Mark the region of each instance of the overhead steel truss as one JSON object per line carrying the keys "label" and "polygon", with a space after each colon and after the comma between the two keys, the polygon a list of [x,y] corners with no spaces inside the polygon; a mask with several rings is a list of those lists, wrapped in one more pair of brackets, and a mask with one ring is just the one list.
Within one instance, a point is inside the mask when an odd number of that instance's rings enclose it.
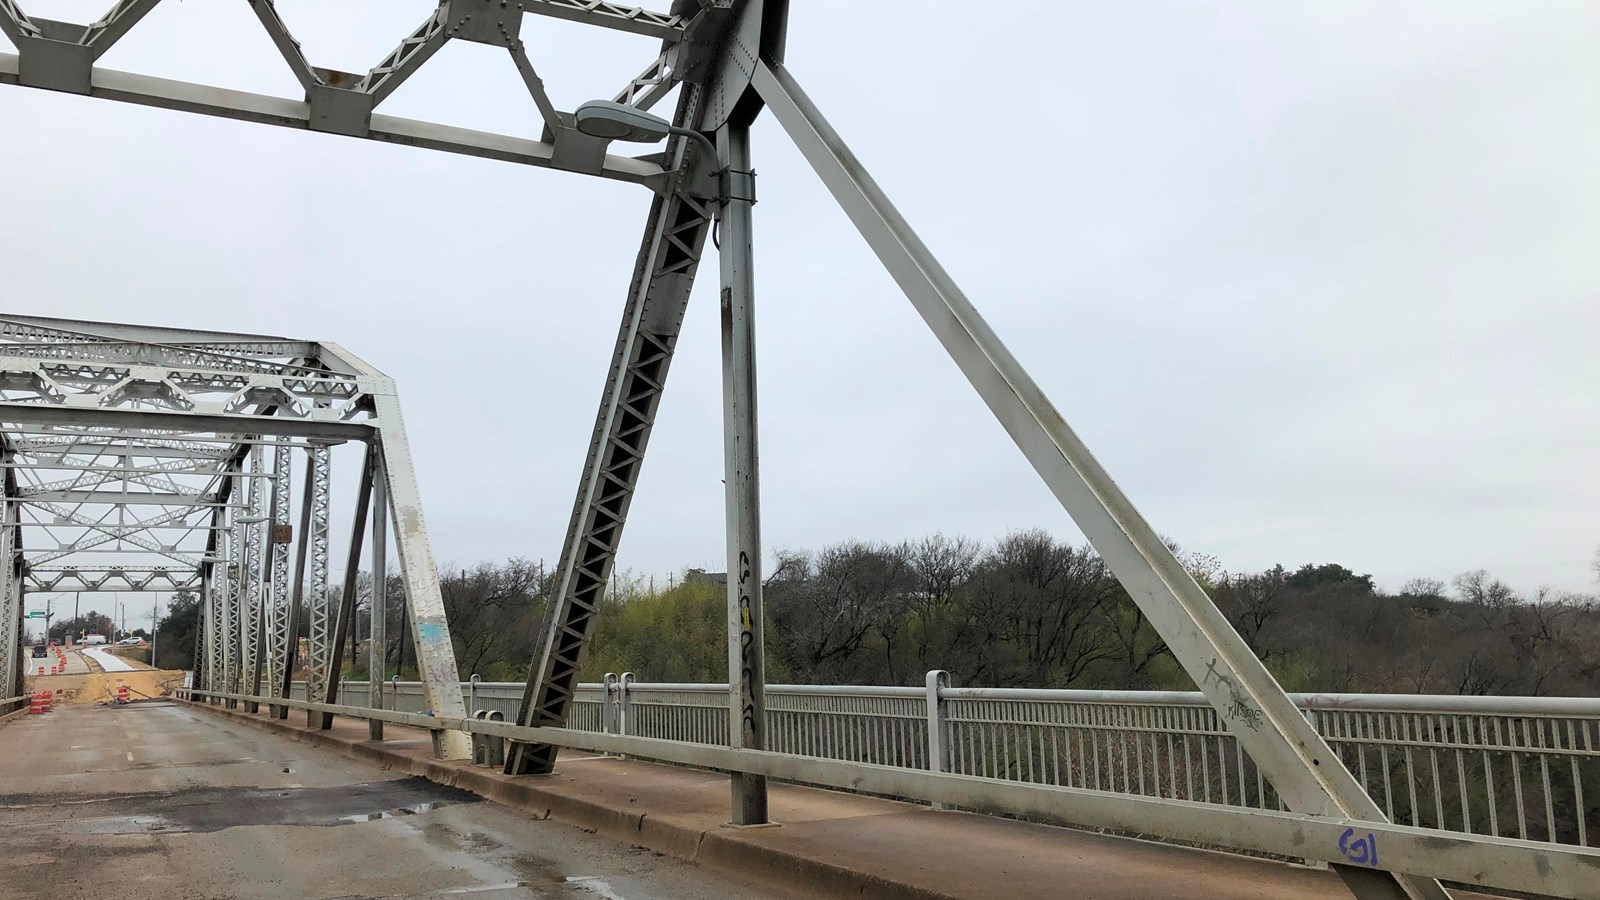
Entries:
{"label": "overhead steel truss", "polygon": [[[641,184],[654,193],[564,545],[549,632],[528,679],[519,726],[563,726],[639,477],[690,291],[712,224],[720,229],[725,427],[731,736],[736,747],[761,750],[765,741],[752,222],[755,193],[748,125],[768,108],[979,394],[1292,810],[1377,823],[1385,818],[1093,456],[888,200],[784,65],[785,0],[678,0],[664,13],[593,0],[446,0],[365,74],[313,66],[271,0],[245,0],[305,92],[297,98],[273,97],[104,69],[94,62],[158,2],[123,0],[95,24],[75,25],[27,17],[23,0],[0,0],[0,29],[20,52],[0,55],[0,82],[507,161]],[[338,604],[326,597],[326,546],[304,540],[326,528],[325,442],[363,439],[382,453],[369,454],[360,490],[387,496],[433,705],[460,704],[437,588],[392,388],[330,346],[259,337],[144,331],[140,340],[59,331],[59,326],[16,320],[5,377],[6,411],[27,410],[5,447],[8,524],[23,510],[78,529],[74,552],[131,546],[196,572],[206,601],[203,683],[238,683],[240,661],[267,662],[266,698],[282,698],[280,672],[301,616],[310,622],[319,699],[336,691],[337,648],[347,626],[350,584]],[[520,36],[530,15],[632,33],[656,42],[637,75],[619,81],[614,101],[647,109],[678,89],[672,126],[715,138],[716,159],[698,141],[669,137],[663,151],[631,157],[610,153],[610,140],[580,131],[574,114],[554,108]],[[383,115],[378,107],[451,39],[505,48],[544,130],[539,140]],[[270,588],[252,525],[270,492],[271,522],[285,522],[288,447],[307,448],[309,461],[295,578],[285,600],[283,551],[274,545]],[[1446,897],[1437,883],[1351,864],[1336,868],[1361,896]],[[18,483],[12,461],[34,463],[62,441],[116,450],[69,453],[74,473]],[[736,774],[732,816],[737,825],[765,821],[765,787],[759,775]],[[557,747],[522,741],[508,755],[507,772],[550,772]],[[144,575],[80,569],[80,583],[131,583]],[[132,525],[116,514],[132,497],[155,509]],[[217,455],[204,434],[232,435],[241,450]],[[254,442],[277,446],[276,464],[266,472]],[[191,544],[154,535],[163,527],[187,530]],[[246,633],[267,641],[261,652],[238,645]],[[21,526],[10,525],[4,541],[20,541]],[[300,599],[310,549],[309,596]],[[41,566],[36,579],[65,577]]]}
{"label": "overhead steel truss", "polygon": [[[284,697],[296,655],[295,605],[303,601],[309,626],[307,679],[311,695],[333,703],[342,643],[355,594],[331,596],[329,555],[330,447],[350,440],[366,446],[368,463],[355,492],[364,524],[376,456],[382,454],[387,504],[380,520],[398,522],[396,547],[410,567],[403,572],[418,658],[430,684],[429,704],[441,713],[463,710],[453,653],[436,578],[419,578],[414,568],[434,568],[394,386],[388,378],[336,345],[309,341],[0,314],[0,454],[5,475],[3,552],[12,565],[1,572],[7,639],[0,646],[1,696],[12,696],[21,663],[16,630],[26,593],[44,591],[196,591],[203,601],[197,680],[214,688]],[[309,490],[303,502],[307,527],[289,527],[291,467],[296,455],[305,459]],[[309,585],[292,591],[288,576],[288,546],[295,540],[312,561]],[[343,582],[353,587],[361,562],[362,526],[358,524]],[[440,749],[464,756],[465,745]]]}

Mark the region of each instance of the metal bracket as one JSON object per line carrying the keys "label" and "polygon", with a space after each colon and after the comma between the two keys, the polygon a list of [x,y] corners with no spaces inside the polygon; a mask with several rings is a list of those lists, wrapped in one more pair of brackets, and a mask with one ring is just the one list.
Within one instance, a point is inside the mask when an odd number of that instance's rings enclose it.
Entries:
{"label": "metal bracket", "polygon": [[446,16],[446,32],[450,38],[509,48],[518,45],[523,14],[521,3],[514,8],[508,6],[505,0],[448,0]]}
{"label": "metal bracket", "polygon": [[375,99],[372,94],[356,88],[363,76],[316,67],[314,71],[322,83],[313,85],[306,91],[309,108],[308,128],[312,130],[359,137],[367,135],[370,130]]}
{"label": "metal bracket", "polygon": [[730,168],[721,170],[718,175],[719,200],[724,206],[732,200],[744,201],[753,204],[757,202],[756,191],[755,171],[734,170]]}
{"label": "metal bracket", "polygon": [[541,140],[553,146],[550,164],[552,168],[584,174],[597,174],[602,170],[610,141],[605,138],[593,137],[576,130],[572,113],[559,112],[560,128],[553,128],[547,123]]}
{"label": "metal bracket", "polygon": [[40,36],[25,37],[18,42],[19,59],[18,82],[23,85],[86,95],[91,91],[93,65],[95,54],[93,49],[77,41],[77,34],[81,34],[82,26],[33,17],[30,21],[39,28]]}

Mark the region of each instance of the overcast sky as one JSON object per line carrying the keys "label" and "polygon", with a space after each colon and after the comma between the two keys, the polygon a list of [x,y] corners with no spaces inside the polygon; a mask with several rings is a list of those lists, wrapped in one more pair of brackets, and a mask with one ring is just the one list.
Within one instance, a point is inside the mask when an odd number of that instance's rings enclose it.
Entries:
{"label": "overcast sky", "polygon": [[[1600,21],[1591,2],[1175,3],[1009,2],[1003,14],[972,3],[795,0],[788,49],[789,68],[1156,529],[1236,570],[1335,561],[1375,575],[1382,587],[1484,567],[1520,588],[1593,589],[1590,559],[1600,541],[1600,364],[1594,355],[1600,300]],[[451,155],[9,87],[0,88],[4,309],[24,313],[281,334],[338,342],[398,379],[436,553],[442,562],[558,557],[649,199],[639,187]],[[763,506],[767,550],[948,533],[984,538],[1038,525],[1075,540],[1080,536],[771,119],[754,132]],[[637,575],[724,566],[717,267],[707,252],[619,559]],[[293,97],[300,91],[244,2],[165,2],[101,61],[104,66]],[[379,109],[383,112],[537,137],[538,117],[503,50],[452,42]],[[655,56],[656,41],[530,16],[522,35],[558,107],[611,95]],[[313,64],[363,73],[425,18],[431,2],[278,2]],[[23,0],[32,14],[89,22],[105,4]]]}

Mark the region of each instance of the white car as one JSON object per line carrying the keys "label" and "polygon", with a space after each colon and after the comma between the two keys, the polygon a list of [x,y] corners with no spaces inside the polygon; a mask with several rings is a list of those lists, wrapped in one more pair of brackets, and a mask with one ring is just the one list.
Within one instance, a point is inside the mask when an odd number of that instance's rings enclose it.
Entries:
{"label": "white car", "polygon": [[138,645],[143,643],[143,639],[136,637],[129,637],[117,642],[118,645]]}

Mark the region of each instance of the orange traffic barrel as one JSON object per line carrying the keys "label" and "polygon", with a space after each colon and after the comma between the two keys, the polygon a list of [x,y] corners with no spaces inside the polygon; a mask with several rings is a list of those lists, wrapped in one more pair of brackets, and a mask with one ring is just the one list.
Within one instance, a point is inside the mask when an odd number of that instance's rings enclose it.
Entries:
{"label": "orange traffic barrel", "polygon": [[38,666],[38,675],[43,677],[46,673],[46,666]]}
{"label": "orange traffic barrel", "polygon": [[117,698],[119,703],[125,704],[129,702],[129,692],[126,685],[119,685],[117,692]]}
{"label": "orange traffic barrel", "polygon": [[53,691],[46,691],[42,692],[44,699],[44,711],[49,713],[53,708]]}
{"label": "orange traffic barrel", "polygon": [[29,714],[32,715],[42,714],[48,710],[43,692],[33,694],[30,701]]}

